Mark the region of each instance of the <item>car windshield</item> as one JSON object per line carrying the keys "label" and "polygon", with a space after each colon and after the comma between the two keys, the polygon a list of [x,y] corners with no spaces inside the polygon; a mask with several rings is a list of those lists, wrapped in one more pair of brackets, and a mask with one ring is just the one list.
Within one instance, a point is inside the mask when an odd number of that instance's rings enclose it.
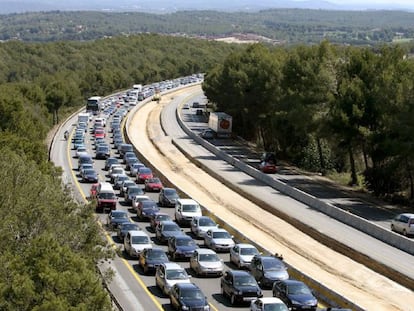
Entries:
{"label": "car windshield", "polygon": [[164,259],[167,260],[168,258],[166,254],[163,250],[155,250],[157,251],[152,251],[148,252],[148,256],[146,256],[150,259],[160,260]]}
{"label": "car windshield", "polygon": [[112,215],[113,218],[128,218],[128,215],[126,213],[122,212],[113,212]]}
{"label": "car windshield", "polygon": [[157,205],[155,201],[152,201],[148,200],[146,201],[142,201],[142,207],[144,208],[148,208],[157,207]]}
{"label": "car windshield", "polygon": [[86,175],[96,175],[96,173],[94,169],[86,169],[84,170]]}
{"label": "car windshield", "polygon": [[265,304],[264,307],[263,311],[288,311],[288,309],[284,304],[276,303],[273,303],[269,304]]}
{"label": "car windshield", "polygon": [[240,254],[243,255],[254,255],[258,254],[258,250],[255,248],[245,247],[247,248],[241,248],[240,250]]}
{"label": "car windshield", "polygon": [[168,224],[163,227],[164,231],[180,231],[180,227],[179,229],[178,225],[174,224]]}
{"label": "car windshield", "polygon": [[239,286],[256,286],[256,282],[254,278],[250,275],[243,275],[241,276],[236,276],[234,281],[234,285]]}
{"label": "car windshield", "polygon": [[166,278],[172,280],[178,280],[187,279],[188,277],[184,270],[167,270],[166,274]]}
{"label": "car windshield", "polygon": [[164,192],[165,195],[168,196],[177,196],[177,194],[175,190],[173,189],[165,189]]}
{"label": "car windshield", "polygon": [[149,244],[150,242],[148,237],[146,236],[133,236],[131,240],[132,242],[132,244]]}
{"label": "car windshield", "polygon": [[311,294],[311,292],[308,287],[303,284],[292,284],[288,286],[288,294],[296,295],[305,294]]}
{"label": "car windshield", "polygon": [[122,230],[128,231],[133,230],[139,230],[139,229],[138,225],[131,223],[126,223],[128,224],[123,224],[122,226]]}
{"label": "car windshield", "polygon": [[141,168],[139,171],[140,174],[151,174],[151,170],[148,168]]}
{"label": "car windshield", "polygon": [[115,168],[112,170],[113,174],[120,174],[124,172],[123,168]]}
{"label": "car windshield", "polygon": [[169,220],[170,220],[171,217],[168,215],[157,215],[156,218],[156,220],[160,221]]}
{"label": "car windshield", "polygon": [[177,239],[176,241],[176,245],[179,246],[195,246],[196,244],[191,238],[189,239]]}
{"label": "car windshield", "polygon": [[182,290],[180,293],[180,297],[183,297],[181,298],[190,300],[194,299],[203,299],[204,297],[203,293],[200,290],[196,289],[189,289],[187,290]]}
{"label": "car windshield", "polygon": [[199,257],[199,261],[210,262],[214,262],[219,261],[219,259],[217,255],[215,254],[200,254]]}
{"label": "car windshield", "polygon": [[230,239],[231,237],[229,233],[225,231],[220,231],[216,232],[213,232],[213,238],[218,239]]}
{"label": "car windshield", "polygon": [[147,181],[150,183],[160,183],[160,179],[156,178],[152,178]]}
{"label": "car windshield", "polygon": [[285,269],[285,267],[283,263],[279,260],[275,259],[277,258],[273,258],[268,260],[263,260],[263,266],[264,270],[270,271],[268,270],[274,270],[278,271],[284,269]]}
{"label": "car windshield", "polygon": [[128,179],[129,179],[129,177],[125,175],[120,175],[119,177],[118,175],[117,181],[120,182],[124,181]]}
{"label": "car windshield", "polygon": [[143,193],[143,190],[141,188],[137,187],[132,187],[128,189],[129,194],[139,194]]}
{"label": "car windshield", "polygon": [[208,218],[200,218],[199,221],[199,226],[215,226],[216,224],[212,219]]}
{"label": "car windshield", "polygon": [[199,210],[199,206],[194,204],[187,204],[182,206],[184,207],[182,208],[184,212],[197,212]]}
{"label": "car windshield", "polygon": [[99,198],[100,199],[115,199],[115,193],[105,192],[101,193],[100,192],[98,196]]}

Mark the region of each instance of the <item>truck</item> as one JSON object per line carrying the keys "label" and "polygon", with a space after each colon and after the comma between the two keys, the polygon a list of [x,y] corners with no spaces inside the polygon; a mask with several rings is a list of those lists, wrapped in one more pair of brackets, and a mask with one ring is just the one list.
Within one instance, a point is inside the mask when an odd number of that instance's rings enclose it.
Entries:
{"label": "truck", "polygon": [[210,130],[214,131],[215,135],[217,138],[221,138],[230,137],[232,132],[232,117],[229,115],[223,112],[211,112],[209,116],[209,120],[208,125]]}
{"label": "truck", "polygon": [[90,114],[88,113],[79,113],[78,116],[78,124],[80,123],[84,123],[88,124],[90,116]]}

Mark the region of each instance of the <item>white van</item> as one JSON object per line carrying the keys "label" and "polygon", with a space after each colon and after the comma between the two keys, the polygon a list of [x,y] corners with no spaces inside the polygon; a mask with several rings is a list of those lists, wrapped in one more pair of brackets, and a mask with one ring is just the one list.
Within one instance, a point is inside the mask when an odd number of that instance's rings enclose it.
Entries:
{"label": "white van", "polygon": [[138,257],[141,252],[146,248],[152,248],[152,242],[148,234],[143,231],[137,230],[130,230],[132,231],[128,231],[124,239],[124,248],[126,253],[131,257]]}
{"label": "white van", "polygon": [[176,201],[175,208],[175,219],[178,224],[183,225],[190,225],[191,222],[194,217],[198,216],[202,216],[202,213],[201,208],[198,202],[192,199],[179,199]]}

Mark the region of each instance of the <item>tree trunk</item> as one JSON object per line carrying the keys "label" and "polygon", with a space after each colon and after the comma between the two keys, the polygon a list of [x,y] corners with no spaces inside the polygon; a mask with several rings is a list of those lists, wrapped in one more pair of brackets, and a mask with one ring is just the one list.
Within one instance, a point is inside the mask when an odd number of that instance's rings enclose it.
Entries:
{"label": "tree trunk", "polygon": [[366,146],[364,142],[362,145],[363,156],[364,158],[365,169],[368,170],[369,166],[368,161],[368,156],[366,150]]}
{"label": "tree trunk", "polygon": [[408,176],[410,185],[410,200],[414,199],[414,180],[412,172],[411,165],[410,165],[408,160],[406,158],[406,162],[407,172]]}
{"label": "tree trunk", "polygon": [[319,137],[317,137],[317,145],[319,157],[320,165],[320,170],[323,175],[326,173],[326,168],[324,159],[322,149],[321,142]]}
{"label": "tree trunk", "polygon": [[351,178],[350,185],[352,186],[357,184],[357,176],[355,164],[355,159],[354,159],[352,146],[349,146],[349,150],[348,148],[349,153],[349,157],[351,169]]}

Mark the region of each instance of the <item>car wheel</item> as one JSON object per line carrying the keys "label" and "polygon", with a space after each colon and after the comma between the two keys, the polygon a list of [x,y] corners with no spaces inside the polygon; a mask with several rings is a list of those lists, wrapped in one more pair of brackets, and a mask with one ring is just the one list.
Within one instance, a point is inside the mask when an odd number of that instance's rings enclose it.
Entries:
{"label": "car wheel", "polygon": [[395,229],[393,224],[391,224],[391,231],[395,231]]}
{"label": "car wheel", "polygon": [[232,294],[230,298],[230,302],[232,306],[233,304],[233,307],[236,303],[236,298],[234,294]]}
{"label": "car wheel", "polygon": [[148,274],[149,270],[147,266],[145,264],[143,267],[144,274]]}

